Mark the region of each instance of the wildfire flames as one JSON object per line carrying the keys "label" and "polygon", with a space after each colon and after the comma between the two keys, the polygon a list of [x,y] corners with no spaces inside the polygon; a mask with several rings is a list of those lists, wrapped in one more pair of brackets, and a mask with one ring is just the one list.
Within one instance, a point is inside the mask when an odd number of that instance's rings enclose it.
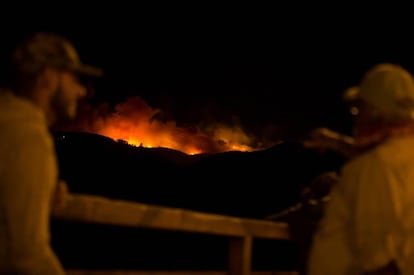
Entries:
{"label": "wildfire flames", "polygon": [[211,125],[202,130],[196,127],[187,128],[177,127],[176,123],[171,121],[167,122],[163,122],[156,119],[156,115],[159,111],[148,106],[145,101],[138,97],[133,97],[128,100],[115,106],[112,111],[107,103],[94,107],[87,105],[80,105],[78,119],[69,125],[64,125],[64,130],[70,130],[90,132],[106,136],[118,141],[123,141],[135,146],[154,147],[164,147],[179,150],[188,154],[209,153],[214,153],[234,150],[241,151],[252,151],[256,149],[250,146],[251,138],[239,127],[235,126],[231,127],[221,124]]}

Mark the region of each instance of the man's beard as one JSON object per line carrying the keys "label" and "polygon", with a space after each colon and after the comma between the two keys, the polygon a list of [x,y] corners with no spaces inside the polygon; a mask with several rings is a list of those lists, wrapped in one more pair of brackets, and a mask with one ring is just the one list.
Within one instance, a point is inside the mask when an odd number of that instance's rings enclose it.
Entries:
{"label": "man's beard", "polygon": [[61,87],[61,85],[58,85],[58,87],[55,92],[51,99],[51,112],[53,112],[54,118],[55,123],[59,123],[63,122],[63,123],[74,119],[76,115],[76,102],[71,102],[65,95]]}

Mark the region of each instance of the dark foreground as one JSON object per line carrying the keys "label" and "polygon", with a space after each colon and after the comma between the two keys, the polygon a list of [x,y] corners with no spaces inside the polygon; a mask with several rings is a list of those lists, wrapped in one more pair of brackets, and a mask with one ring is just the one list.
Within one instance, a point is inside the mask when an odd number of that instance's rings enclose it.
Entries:
{"label": "dark foreground", "polygon": [[[270,214],[278,212],[299,201],[301,189],[309,184],[311,180],[324,171],[337,170],[343,161],[339,156],[332,154],[320,154],[303,149],[299,143],[284,143],[258,152],[228,152],[210,155],[200,155],[190,156],[177,151],[164,148],[147,148],[133,147],[98,135],[83,133],[55,133],[58,155],[62,178],[66,179],[71,192],[101,195],[110,198],[128,200],[146,203],[249,218],[262,219]],[[136,228],[125,228],[106,225],[89,224],[52,220],[52,244],[66,268],[97,269],[115,269],[222,270],[227,268],[227,241],[226,237]],[[292,270],[298,267],[298,248],[295,241],[255,240],[253,244],[253,270]]]}

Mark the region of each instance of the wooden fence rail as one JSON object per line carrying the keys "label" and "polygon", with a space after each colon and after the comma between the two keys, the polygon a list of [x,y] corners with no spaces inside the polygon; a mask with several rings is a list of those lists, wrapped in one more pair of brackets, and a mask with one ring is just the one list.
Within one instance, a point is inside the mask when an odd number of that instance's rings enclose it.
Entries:
{"label": "wooden fence rail", "polygon": [[269,221],[234,217],[222,215],[205,213],[183,209],[159,206],[127,201],[109,199],[97,196],[80,194],[72,194],[69,198],[65,207],[53,213],[54,218],[72,221],[105,224],[109,225],[137,227],[198,233],[227,236],[229,241],[228,262],[228,270],[222,272],[196,271],[192,272],[186,271],[182,272],[170,271],[99,271],[69,270],[68,273],[74,275],[139,275],[149,274],[153,275],[164,274],[176,275],[180,274],[185,275],[193,274],[202,275],[242,275],[255,274],[260,275],[281,274],[296,274],[291,272],[252,272],[252,242],[254,238],[285,240],[290,239],[288,224]]}

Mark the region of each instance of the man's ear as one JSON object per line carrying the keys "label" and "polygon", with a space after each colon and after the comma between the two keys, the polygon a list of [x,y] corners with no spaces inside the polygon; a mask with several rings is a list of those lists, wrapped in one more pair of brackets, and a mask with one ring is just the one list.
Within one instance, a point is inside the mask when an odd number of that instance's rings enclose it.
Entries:
{"label": "man's ear", "polygon": [[40,73],[37,82],[37,84],[39,88],[52,91],[56,89],[59,80],[58,76],[58,72],[56,69],[49,67],[45,67]]}

